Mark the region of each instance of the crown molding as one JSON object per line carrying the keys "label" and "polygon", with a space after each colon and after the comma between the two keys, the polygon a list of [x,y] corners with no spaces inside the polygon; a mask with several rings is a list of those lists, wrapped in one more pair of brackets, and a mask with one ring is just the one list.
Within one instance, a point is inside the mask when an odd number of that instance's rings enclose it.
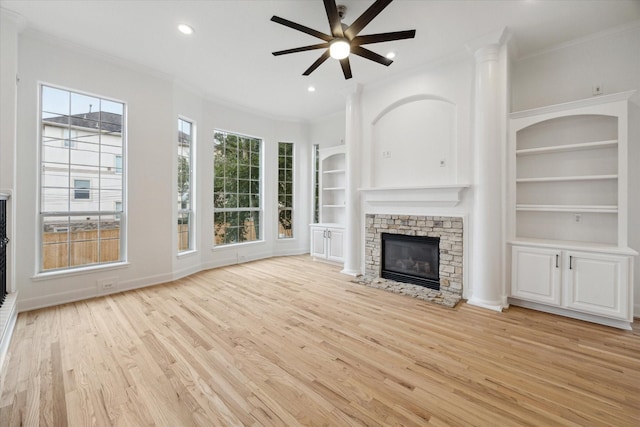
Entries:
{"label": "crown molding", "polygon": [[15,24],[18,33],[22,32],[26,28],[27,24],[27,20],[21,15],[8,9],[0,7],[0,15],[3,20],[8,20]]}

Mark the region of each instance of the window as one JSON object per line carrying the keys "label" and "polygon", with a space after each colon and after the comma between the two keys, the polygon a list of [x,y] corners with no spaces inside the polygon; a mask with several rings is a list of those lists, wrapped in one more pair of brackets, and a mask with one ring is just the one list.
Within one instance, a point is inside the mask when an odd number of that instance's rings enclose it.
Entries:
{"label": "window", "polygon": [[193,123],[183,119],[178,119],[178,140],[177,149],[178,159],[177,180],[178,192],[177,209],[178,215],[177,224],[178,252],[184,252],[194,249],[194,220],[193,195]]}
{"label": "window", "polygon": [[72,130],[67,128],[63,128],[62,130],[63,134],[64,147],[67,147],[76,148],[76,144],[77,132],[76,130]]}
{"label": "window", "polygon": [[90,199],[90,180],[80,179],[74,179],[74,199],[77,200],[86,199]]}
{"label": "window", "polygon": [[[122,159],[124,155],[125,137],[124,121],[125,107],[123,103],[83,93],[42,85],[40,89],[41,110],[40,115],[40,167],[39,200],[40,240],[39,250],[40,260],[39,271],[63,270],[123,261],[125,241],[123,231],[124,212],[122,204],[125,186]],[[121,158],[120,173],[115,173],[113,159]]]}
{"label": "window", "polygon": [[260,224],[262,211],[261,198],[261,160],[262,140],[246,136],[220,131],[214,131],[214,138],[215,145],[214,154],[214,245],[221,245],[254,241],[259,240],[261,235]]}
{"label": "window", "polygon": [[278,169],[278,238],[284,239],[293,237],[293,143],[280,142],[278,146],[279,148],[278,160],[279,164]]}
{"label": "window", "polygon": [[314,144],[313,147],[313,212],[313,223],[319,223],[320,220],[319,215],[320,211],[319,204],[319,193],[320,167],[319,144]]}
{"label": "window", "polygon": [[118,174],[122,174],[122,155],[116,155],[114,161],[115,172]]}

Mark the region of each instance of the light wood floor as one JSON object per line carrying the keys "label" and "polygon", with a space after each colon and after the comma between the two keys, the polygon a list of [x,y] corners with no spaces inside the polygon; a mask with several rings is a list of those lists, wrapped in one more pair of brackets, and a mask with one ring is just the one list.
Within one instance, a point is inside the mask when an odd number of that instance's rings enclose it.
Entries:
{"label": "light wood floor", "polygon": [[514,307],[501,314],[462,304],[453,310],[353,283],[336,268],[303,256],[278,258],[208,271],[168,284],[20,314],[1,378],[0,426],[130,426],[333,425],[427,425],[640,426],[640,333],[619,330]]}

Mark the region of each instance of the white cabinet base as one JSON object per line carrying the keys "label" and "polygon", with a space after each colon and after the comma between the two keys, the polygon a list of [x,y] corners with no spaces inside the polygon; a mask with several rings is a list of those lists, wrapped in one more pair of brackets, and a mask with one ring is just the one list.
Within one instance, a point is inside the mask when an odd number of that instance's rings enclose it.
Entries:
{"label": "white cabinet base", "polygon": [[344,263],[344,228],[332,224],[328,225],[318,224],[314,224],[310,226],[311,236],[310,255],[316,260],[320,260],[335,263]]}
{"label": "white cabinet base", "polygon": [[510,303],[516,305],[574,318],[624,329],[631,329],[633,308],[633,267],[631,254],[608,253],[603,251],[577,251],[567,247],[539,247],[532,245],[512,245],[512,269]]}
{"label": "white cabinet base", "polygon": [[511,305],[522,307],[544,312],[594,323],[625,330],[632,330],[632,322],[617,320],[609,318],[576,311],[534,302],[511,297],[507,299]]}

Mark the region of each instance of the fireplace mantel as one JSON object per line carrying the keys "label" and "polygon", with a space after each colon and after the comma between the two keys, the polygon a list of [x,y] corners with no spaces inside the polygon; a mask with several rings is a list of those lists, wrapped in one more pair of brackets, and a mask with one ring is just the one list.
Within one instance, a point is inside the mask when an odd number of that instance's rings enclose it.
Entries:
{"label": "fireplace mantel", "polygon": [[412,187],[386,187],[364,188],[357,189],[363,196],[363,200],[370,205],[381,206],[391,205],[394,206],[428,206],[451,207],[457,206],[461,200],[461,195],[464,190],[471,186],[468,184],[451,184],[447,185],[443,185]]}

